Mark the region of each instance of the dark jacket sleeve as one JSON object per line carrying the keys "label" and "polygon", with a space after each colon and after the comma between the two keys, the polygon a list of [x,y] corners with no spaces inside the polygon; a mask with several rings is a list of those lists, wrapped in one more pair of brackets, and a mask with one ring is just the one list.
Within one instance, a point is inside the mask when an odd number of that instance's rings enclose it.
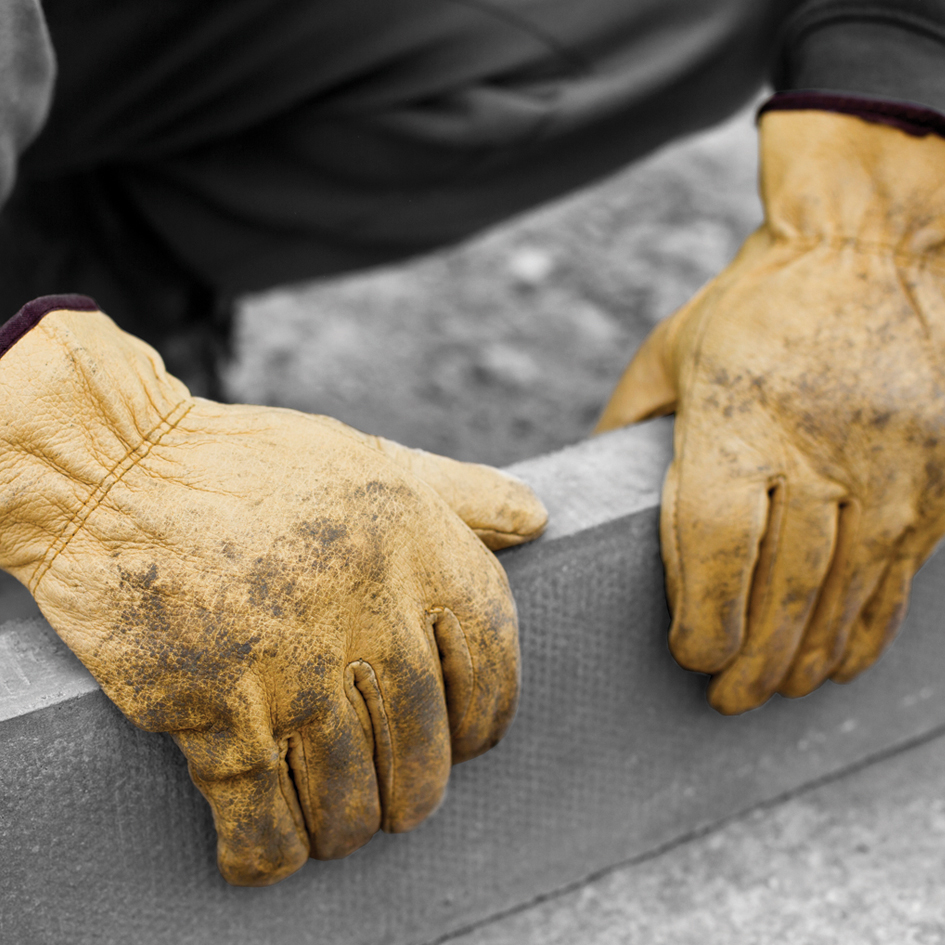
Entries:
{"label": "dark jacket sleeve", "polygon": [[7,197],[14,183],[18,157],[38,133],[48,113],[52,95],[55,70],[54,54],[39,0],[0,0],[0,203]]}
{"label": "dark jacket sleeve", "polygon": [[945,113],[945,0],[808,0],[799,5],[787,21],[782,34],[781,53],[775,69],[774,84],[779,91],[807,89],[841,92],[914,103]]}

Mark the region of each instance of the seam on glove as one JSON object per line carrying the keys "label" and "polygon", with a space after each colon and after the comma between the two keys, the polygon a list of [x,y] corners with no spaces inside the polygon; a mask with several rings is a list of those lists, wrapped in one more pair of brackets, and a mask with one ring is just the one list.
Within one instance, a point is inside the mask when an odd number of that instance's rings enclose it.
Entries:
{"label": "seam on glove", "polygon": [[[671,532],[674,558],[674,589],[675,599],[670,602],[672,611],[671,619],[674,620],[681,601],[680,589],[683,585],[683,575],[682,552],[679,525],[678,508],[678,500],[679,484],[681,477],[681,470],[678,466],[674,471],[675,479],[671,498],[670,511]],[[676,462],[675,456],[670,465],[670,470]],[[661,495],[661,503],[664,501]]]}
{"label": "seam on glove", "polygon": [[320,805],[320,798],[317,794],[313,802],[312,780],[310,770],[318,770],[318,763],[312,763],[309,753],[309,742],[300,731],[291,734],[297,738],[297,746],[290,745],[291,758],[290,771],[292,775],[292,782],[297,795],[303,821],[303,826],[309,838],[310,856],[315,856],[315,846],[318,839],[318,824],[319,816],[322,812]]}
{"label": "seam on glove", "polygon": [[[524,543],[539,537],[542,533],[543,529],[525,533],[518,531],[506,531],[493,528],[482,528],[473,526],[469,526],[476,535],[487,547],[491,547],[486,539],[491,538],[498,538],[503,539],[512,538],[520,540]],[[502,547],[495,550],[504,550]]]}
{"label": "seam on glove", "polygon": [[[382,692],[376,673],[370,663],[362,658],[349,663],[345,671],[351,670],[353,686],[362,699],[371,725],[375,771],[382,816],[382,830],[390,832],[391,807],[393,803],[395,780],[395,769],[390,727]],[[346,695],[360,718],[361,714],[346,686]]]}
{"label": "seam on glove", "polygon": [[139,444],[131,450],[109,470],[96,489],[91,492],[59,539],[50,546],[27,585],[34,595],[39,584],[57,558],[80,530],[114,485],[143,460],[156,445],[181,422],[194,405],[193,400],[180,402],[147,433]]}
{"label": "seam on glove", "polygon": [[[458,658],[463,665],[454,668],[465,674],[466,679],[453,678],[451,682],[454,687],[465,685],[467,691],[463,694],[464,704],[455,723],[450,723],[450,733],[453,737],[461,731],[473,705],[473,696],[477,689],[477,669],[470,653],[469,640],[462,623],[451,609],[436,605],[427,610],[428,625],[432,636],[432,650],[434,659],[438,661],[445,694],[447,689],[446,670],[444,659],[452,662]],[[451,620],[459,630],[459,635],[462,640],[462,650],[456,653],[458,640],[451,647],[446,622]],[[442,646],[437,632],[438,628],[444,638]],[[459,695],[454,689],[452,694],[454,699]]]}
{"label": "seam on glove", "polygon": [[[945,277],[945,258],[942,265],[937,265],[928,255],[906,252],[890,244],[866,241],[853,237],[825,237],[813,238],[789,236],[773,232],[769,229],[770,238],[775,242],[800,246],[806,251],[825,246],[836,249],[850,248],[865,255],[870,255],[918,266]],[[945,238],[940,244],[945,252]]]}
{"label": "seam on glove", "polygon": [[280,791],[296,825],[296,829],[310,847],[309,835],[315,835],[307,823],[308,777],[308,762],[304,740],[299,731],[292,731],[280,740]]}

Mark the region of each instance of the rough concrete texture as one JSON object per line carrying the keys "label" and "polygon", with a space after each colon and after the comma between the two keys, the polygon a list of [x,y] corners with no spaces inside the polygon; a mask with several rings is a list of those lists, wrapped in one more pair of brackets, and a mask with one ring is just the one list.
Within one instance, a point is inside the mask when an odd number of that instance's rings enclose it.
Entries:
{"label": "rough concrete texture", "polygon": [[733,815],[945,726],[945,694],[939,670],[945,659],[939,616],[945,609],[945,554],[935,556],[919,576],[904,638],[871,672],[848,686],[828,685],[801,701],[774,699],[760,711],[724,719],[705,705],[702,678],[678,668],[665,647],[667,620],[657,542],[657,487],[669,453],[670,420],[661,420],[520,465],[516,471],[539,486],[557,523],[545,538],[501,555],[520,609],[524,685],[518,717],[506,739],[492,752],[454,769],[446,802],[419,830],[404,836],[380,836],[345,861],[308,864],[293,877],[267,890],[228,888],[216,871],[210,810],[188,780],[184,761],[168,737],[141,732],[129,724],[51,638],[37,648],[41,622],[0,625],[3,652],[16,671],[4,674],[0,730],[0,941],[37,945],[125,945],[128,941],[148,945],[418,945],[498,914],[705,829]]}
{"label": "rough concrete texture", "polygon": [[448,940],[451,945],[785,945],[944,945],[945,933],[945,738],[939,737],[732,822],[719,829],[658,855],[607,873],[572,890]]}
{"label": "rough concrete texture", "polygon": [[[588,652],[597,634],[593,593],[567,598],[576,570],[599,578],[572,553],[549,565],[550,596],[542,608],[525,592],[527,557],[517,555],[525,621],[526,689],[545,698],[526,704],[509,741],[489,756],[457,769],[450,795],[438,815],[411,837],[380,837],[344,864],[311,864],[275,890],[230,890],[214,871],[210,818],[170,740],[134,730],[78,672],[37,692],[44,674],[20,670],[47,647],[4,638],[0,666],[0,698],[23,725],[5,728],[0,775],[0,941],[19,945],[273,943],[424,942],[518,902],[578,880],[580,888],[453,940],[463,944],[714,945],[945,943],[945,809],[941,800],[945,747],[939,740],[753,814],[654,857],[585,882],[589,871],[629,858],[711,824],[721,798],[731,813],[774,793],[778,775],[795,784],[870,754],[870,745],[935,728],[941,690],[937,619],[944,610],[941,571],[924,574],[914,612],[926,615],[877,669],[851,688],[829,687],[799,704],[776,701],[744,722],[713,717],[701,701],[701,681],[674,668],[664,646],[665,616],[642,607],[625,585],[613,584],[607,605],[628,630],[611,652]],[[362,428],[453,455],[505,464],[583,437],[630,354],[653,321],[673,310],[727,261],[761,214],[755,191],[755,137],[749,109],[723,127],[675,146],[590,190],[430,259],[344,280],[280,290],[246,301],[229,382],[232,399],[277,403],[332,414]],[[519,799],[502,797],[487,817],[482,803],[508,761],[533,744]],[[647,574],[657,594],[659,570],[652,547],[644,561],[614,532],[605,542],[614,572]],[[542,663],[534,654],[567,600],[572,602],[573,651],[553,637]],[[0,620],[37,613],[23,588],[0,580]],[[675,783],[653,777],[653,755],[633,755],[634,739],[645,748],[674,747]],[[573,699],[574,686],[598,687],[596,704],[608,709],[605,731]],[[648,691],[684,711],[654,731],[654,710],[639,710]],[[554,474],[538,484],[583,501],[582,480]],[[587,503],[555,518],[564,534],[594,509]],[[628,767],[616,793],[609,789],[600,760]],[[524,833],[510,831],[503,817],[525,797]],[[713,748],[737,759],[732,770],[706,767]],[[564,721],[535,739],[529,726],[550,715]],[[844,709],[875,696],[873,715],[861,718]],[[567,792],[580,774],[590,787],[582,802]],[[708,741],[704,718],[725,734],[721,744]],[[621,467],[599,466],[603,478],[621,482]],[[583,844],[572,840],[597,817],[598,825]],[[446,853],[461,865],[453,874],[438,857]]]}

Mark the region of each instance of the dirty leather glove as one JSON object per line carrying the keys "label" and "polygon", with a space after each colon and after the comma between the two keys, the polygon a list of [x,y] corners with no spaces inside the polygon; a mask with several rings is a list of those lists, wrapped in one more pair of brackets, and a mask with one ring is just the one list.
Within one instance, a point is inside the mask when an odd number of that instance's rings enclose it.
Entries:
{"label": "dirty leather glove", "polygon": [[749,238],[732,264],[682,309],[655,328],[626,370],[602,416],[599,431],[675,411],[674,457],[662,492],[661,539],[671,613],[670,649],[681,666],[712,675],[708,699],[721,713],[739,713],[761,704],[775,692],[802,697],[827,678],[847,682],[874,662],[891,640],[904,617],[912,577],[945,532],[945,140],[933,134],[919,136],[845,114],[796,110],[767,112],[760,120],[764,224]]}
{"label": "dirty leather glove", "polygon": [[299,869],[307,857],[341,858],[366,842],[378,828],[395,832],[412,829],[438,806],[452,765],[486,751],[501,738],[515,712],[519,675],[516,613],[504,572],[487,547],[514,545],[540,533],[546,512],[528,487],[496,470],[437,457],[358,433],[339,422],[288,410],[220,404],[190,396],[184,385],[166,373],[156,351],[116,327],[90,300],[74,297],[33,302],[3,331],[22,335],[0,360],[1,505],[0,564],[30,589],[48,620],[129,719],[148,731],[169,731],[185,754],[194,781],[212,806],[218,835],[218,862],[231,884],[268,885]]}

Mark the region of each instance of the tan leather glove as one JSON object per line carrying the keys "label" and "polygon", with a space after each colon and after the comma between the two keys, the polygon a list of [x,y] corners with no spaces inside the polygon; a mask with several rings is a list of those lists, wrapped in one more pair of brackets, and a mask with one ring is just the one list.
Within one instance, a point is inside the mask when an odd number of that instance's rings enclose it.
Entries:
{"label": "tan leather glove", "polygon": [[806,695],[827,678],[847,682],[874,662],[890,642],[904,616],[912,577],[945,531],[945,140],[934,135],[921,137],[845,114],[799,110],[770,112],[761,116],[761,189],[767,217],[730,266],[680,311],[656,327],[629,366],[598,423],[601,430],[675,411],[675,456],[664,485],[661,536],[671,613],[670,650],[682,666],[711,675],[709,702],[722,713],[737,713],[760,705],[776,691],[789,696]]}
{"label": "tan leather glove", "polygon": [[0,565],[29,587],[47,619],[125,714],[144,730],[172,732],[215,816],[220,870],[231,884],[261,885],[279,881],[307,859],[343,857],[365,843],[377,829],[408,831],[438,807],[452,764],[486,751],[502,737],[515,711],[519,677],[516,614],[503,569],[469,526],[494,549],[536,537],[545,523],[545,510],[527,486],[496,470],[437,457],[358,433],[338,422],[289,410],[223,405],[194,397],[165,371],[156,351],[119,329],[87,299],[40,300],[18,317],[25,332],[0,360],[0,509]]}

